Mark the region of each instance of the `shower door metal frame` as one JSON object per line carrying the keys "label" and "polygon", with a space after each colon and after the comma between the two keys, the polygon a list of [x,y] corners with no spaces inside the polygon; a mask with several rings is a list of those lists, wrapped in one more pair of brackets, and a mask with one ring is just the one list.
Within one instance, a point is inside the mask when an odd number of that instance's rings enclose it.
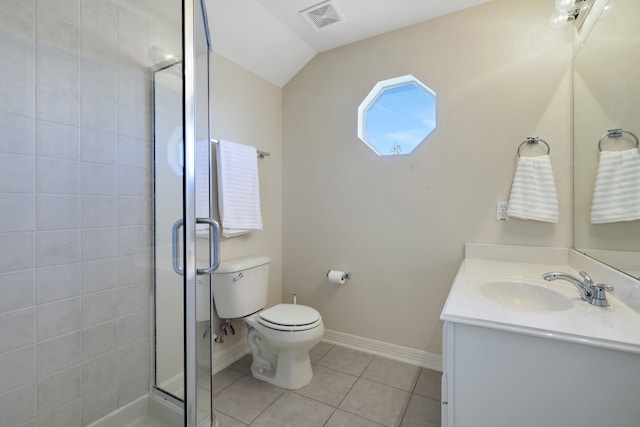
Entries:
{"label": "shower door metal frame", "polygon": [[[184,337],[185,341],[184,356],[184,378],[185,382],[184,405],[185,427],[197,427],[197,329],[196,306],[196,282],[199,271],[196,264],[196,225],[198,221],[196,216],[195,179],[195,154],[197,118],[196,87],[196,72],[197,40],[198,34],[196,20],[200,20],[205,38],[207,57],[207,109],[209,105],[208,94],[208,57],[211,46],[204,0],[183,0],[183,65],[184,69],[183,90],[184,102],[183,117],[184,164],[183,213],[184,225],[183,229],[184,255]],[[213,410],[213,402],[211,397],[210,425],[214,425]],[[207,135],[211,129],[207,118]],[[198,16],[197,9],[201,12]]]}

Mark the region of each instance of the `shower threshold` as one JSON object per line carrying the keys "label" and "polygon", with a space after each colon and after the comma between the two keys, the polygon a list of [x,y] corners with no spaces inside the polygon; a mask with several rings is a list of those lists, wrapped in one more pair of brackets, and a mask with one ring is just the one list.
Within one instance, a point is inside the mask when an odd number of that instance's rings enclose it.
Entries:
{"label": "shower threshold", "polygon": [[182,412],[166,401],[149,393],[142,397],[113,412],[101,419],[89,425],[89,427],[171,427],[182,426],[184,422]]}

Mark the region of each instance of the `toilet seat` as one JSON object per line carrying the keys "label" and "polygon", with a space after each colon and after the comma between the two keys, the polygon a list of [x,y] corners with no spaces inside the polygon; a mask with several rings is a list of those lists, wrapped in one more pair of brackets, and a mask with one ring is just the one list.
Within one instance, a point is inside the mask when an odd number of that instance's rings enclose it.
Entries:
{"label": "toilet seat", "polygon": [[304,331],[312,329],[322,323],[321,317],[317,310],[303,305],[293,304],[279,304],[275,306],[258,313],[257,319],[258,323],[268,328],[276,330],[293,332],[298,331]]}

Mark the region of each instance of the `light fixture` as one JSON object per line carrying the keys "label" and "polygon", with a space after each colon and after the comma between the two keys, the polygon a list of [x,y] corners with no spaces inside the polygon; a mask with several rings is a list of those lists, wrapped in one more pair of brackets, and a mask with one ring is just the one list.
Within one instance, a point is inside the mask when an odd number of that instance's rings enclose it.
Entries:
{"label": "light fixture", "polygon": [[555,0],[555,6],[556,10],[549,19],[549,25],[553,28],[560,28],[570,21],[576,21],[583,9],[588,9],[593,2],[594,1],[582,0]]}

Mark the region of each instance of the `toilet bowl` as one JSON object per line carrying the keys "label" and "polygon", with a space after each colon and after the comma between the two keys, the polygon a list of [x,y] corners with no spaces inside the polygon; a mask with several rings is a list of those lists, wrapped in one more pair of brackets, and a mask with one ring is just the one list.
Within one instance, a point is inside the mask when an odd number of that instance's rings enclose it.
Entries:
{"label": "toilet bowl", "polygon": [[253,357],[251,368],[254,377],[287,389],[298,389],[310,382],[313,376],[309,354],[310,349],[320,341],[324,333],[324,326],[320,315],[315,309],[303,305],[291,304],[279,304],[244,318],[245,323],[248,329],[248,341]]}
{"label": "toilet bowl", "polygon": [[247,338],[253,359],[251,370],[254,377],[287,389],[298,389],[310,382],[313,376],[308,351],[320,341],[324,333],[324,327],[321,316],[315,309],[299,304],[279,304],[265,309],[267,302],[268,274],[270,261],[268,257],[258,256],[222,262],[214,274],[212,285],[212,295],[218,316],[223,319],[242,318],[248,330]]}

